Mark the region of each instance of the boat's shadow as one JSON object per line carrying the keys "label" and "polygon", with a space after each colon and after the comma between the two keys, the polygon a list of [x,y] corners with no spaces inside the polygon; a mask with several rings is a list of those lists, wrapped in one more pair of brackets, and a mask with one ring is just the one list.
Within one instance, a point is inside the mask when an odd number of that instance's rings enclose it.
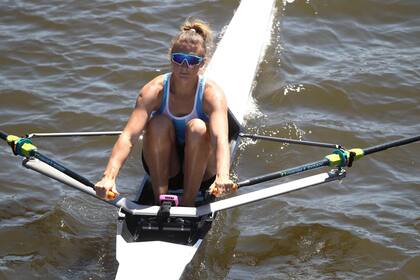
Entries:
{"label": "boat's shadow", "polygon": [[186,268],[181,278],[182,279],[225,279],[229,272],[231,266],[234,260],[234,252],[240,232],[235,226],[239,217],[239,209],[233,209],[231,210],[219,212],[213,223],[213,225],[196,254],[196,256]]}

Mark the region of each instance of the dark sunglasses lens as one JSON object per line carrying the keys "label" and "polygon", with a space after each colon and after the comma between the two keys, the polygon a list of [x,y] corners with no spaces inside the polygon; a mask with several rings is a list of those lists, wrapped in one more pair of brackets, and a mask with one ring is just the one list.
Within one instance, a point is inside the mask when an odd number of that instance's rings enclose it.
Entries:
{"label": "dark sunglasses lens", "polygon": [[172,60],[177,63],[179,64],[183,64],[182,63],[185,58],[184,55],[180,54],[172,54]]}
{"label": "dark sunglasses lens", "polygon": [[189,55],[185,54],[175,53],[176,54],[172,54],[172,59],[175,63],[180,64],[182,64],[184,60],[187,60],[187,63],[190,65],[195,65],[199,64],[202,60],[202,58],[197,56]]}
{"label": "dark sunglasses lens", "polygon": [[188,56],[187,60],[190,65],[196,65],[200,63],[201,61],[202,60],[198,57],[194,56]]}

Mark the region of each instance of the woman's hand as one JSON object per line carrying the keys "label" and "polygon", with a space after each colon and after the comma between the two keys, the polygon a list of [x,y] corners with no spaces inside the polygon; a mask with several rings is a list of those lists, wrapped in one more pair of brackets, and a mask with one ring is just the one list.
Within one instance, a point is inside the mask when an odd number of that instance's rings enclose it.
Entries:
{"label": "woman's hand", "polygon": [[103,177],[100,181],[95,184],[95,187],[96,195],[103,198],[107,200],[112,200],[116,198],[119,194],[119,193],[116,188],[116,186],[115,179],[111,179],[106,177]]}
{"label": "woman's hand", "polygon": [[217,197],[224,195],[228,193],[233,192],[237,190],[237,185],[230,179],[228,175],[224,175],[226,176],[216,176],[216,178],[214,182],[210,187],[209,189],[210,193]]}

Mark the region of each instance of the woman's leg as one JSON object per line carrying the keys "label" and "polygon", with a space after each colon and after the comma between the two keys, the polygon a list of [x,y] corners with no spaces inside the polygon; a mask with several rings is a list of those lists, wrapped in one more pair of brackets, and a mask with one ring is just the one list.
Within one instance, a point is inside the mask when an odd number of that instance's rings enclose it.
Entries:
{"label": "woman's leg", "polygon": [[211,177],[206,174],[212,171],[207,171],[209,164],[209,159],[211,159],[211,147],[209,131],[206,123],[200,119],[194,119],[189,121],[186,128],[185,137],[185,147],[183,168],[184,174],[184,188],[183,197],[181,203],[184,206],[194,206],[195,199],[205,175]]}
{"label": "woman's leg", "polygon": [[179,172],[180,166],[176,148],[176,136],[174,127],[171,120],[164,115],[156,115],[148,122],[144,136],[143,145],[143,152],[144,158],[148,166],[153,188],[155,204],[159,204],[159,195],[167,193],[168,189],[168,182],[169,178],[174,176]]}

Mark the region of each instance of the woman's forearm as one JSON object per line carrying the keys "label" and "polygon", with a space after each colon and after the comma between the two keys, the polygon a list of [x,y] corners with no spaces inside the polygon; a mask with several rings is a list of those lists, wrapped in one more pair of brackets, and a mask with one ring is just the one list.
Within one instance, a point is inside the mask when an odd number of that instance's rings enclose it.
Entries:
{"label": "woman's forearm", "polygon": [[124,133],[119,136],[119,137],[113,148],[111,156],[109,160],[106,168],[104,172],[104,177],[115,180],[120,170],[128,156],[130,152],[133,145],[132,141],[129,136]]}
{"label": "woman's forearm", "polygon": [[230,163],[230,157],[229,144],[227,140],[228,139],[217,139],[216,142],[216,176],[221,177],[225,177],[225,176],[229,177]]}

